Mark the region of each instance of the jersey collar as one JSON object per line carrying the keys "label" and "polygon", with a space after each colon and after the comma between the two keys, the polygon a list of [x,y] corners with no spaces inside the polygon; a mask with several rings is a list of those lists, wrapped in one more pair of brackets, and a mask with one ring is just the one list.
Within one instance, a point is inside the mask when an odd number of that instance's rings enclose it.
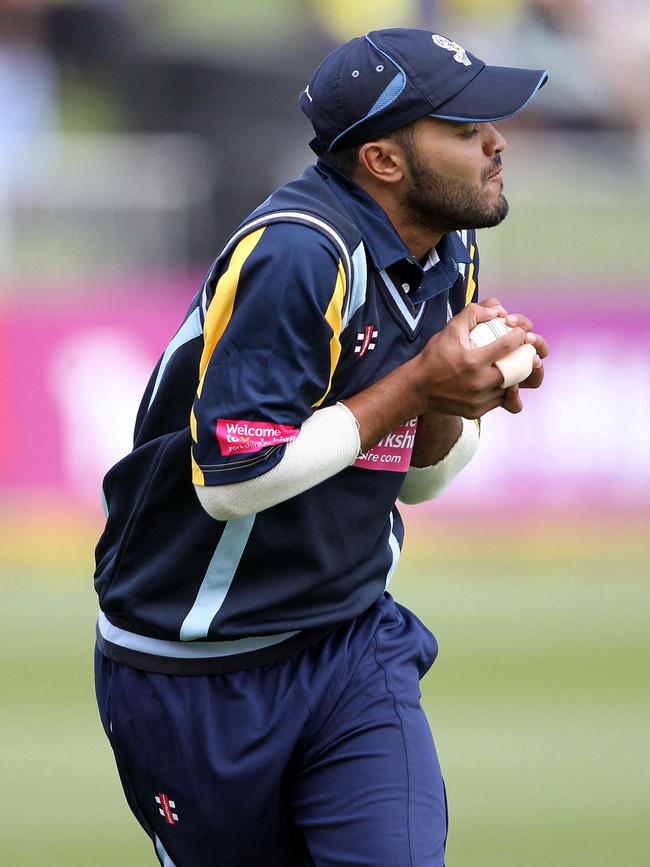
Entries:
{"label": "jersey collar", "polygon": [[429,253],[423,269],[420,284],[416,291],[411,294],[412,303],[417,304],[448,289],[455,283],[459,276],[459,263],[469,264],[471,260],[467,249],[461,240],[457,232],[450,232],[443,236],[436,248]]}
{"label": "jersey collar", "polygon": [[348,177],[319,158],[316,169],[335,195],[342,201],[362,234],[364,242],[378,271],[382,272],[402,263],[413,276],[413,282],[417,288],[410,295],[411,303],[418,304],[450,288],[459,276],[459,263],[469,264],[470,257],[457,232],[450,232],[443,237],[435,249],[435,255],[430,254],[423,268],[415,259],[398,234],[385,212],[374,199]]}

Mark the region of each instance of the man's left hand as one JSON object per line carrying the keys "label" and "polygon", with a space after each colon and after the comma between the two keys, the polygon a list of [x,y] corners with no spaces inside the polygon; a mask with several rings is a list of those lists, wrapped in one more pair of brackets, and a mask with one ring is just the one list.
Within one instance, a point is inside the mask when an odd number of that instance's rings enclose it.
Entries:
{"label": "man's left hand", "polygon": [[508,314],[498,299],[494,298],[489,298],[478,303],[486,307],[500,308],[505,315],[505,323],[511,327],[520,327],[527,332],[526,342],[533,345],[537,351],[533,364],[533,371],[527,378],[517,385],[506,390],[504,408],[511,413],[518,413],[524,408],[519,393],[519,388],[539,388],[542,384],[544,377],[543,359],[548,356],[548,344],[542,335],[533,332],[533,322],[523,314]]}

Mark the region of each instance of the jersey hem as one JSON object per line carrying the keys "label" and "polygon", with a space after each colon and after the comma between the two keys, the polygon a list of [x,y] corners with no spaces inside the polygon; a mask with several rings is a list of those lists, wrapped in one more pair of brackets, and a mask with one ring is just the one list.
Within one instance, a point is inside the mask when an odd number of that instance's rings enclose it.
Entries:
{"label": "jersey hem", "polygon": [[218,674],[267,666],[279,661],[290,659],[306,648],[338,629],[341,623],[336,623],[325,627],[301,632],[281,643],[257,650],[221,657],[217,656],[208,658],[179,658],[149,654],[119,645],[105,639],[102,635],[98,625],[96,629],[96,644],[101,653],[116,662],[147,672],[183,676]]}

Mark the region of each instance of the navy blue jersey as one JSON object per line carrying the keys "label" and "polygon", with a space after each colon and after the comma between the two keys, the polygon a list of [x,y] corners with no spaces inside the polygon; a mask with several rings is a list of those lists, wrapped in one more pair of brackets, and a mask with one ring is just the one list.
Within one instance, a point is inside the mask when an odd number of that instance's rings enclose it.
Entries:
{"label": "navy blue jersey", "polygon": [[446,234],[424,267],[414,260],[381,208],[354,183],[321,162],[277,191],[242,224],[221,253],[150,379],[137,418],[133,451],[108,472],[104,484],[108,523],[97,547],[96,588],[100,598],[99,642],[104,653],[139,667],[162,672],[219,671],[250,666],[287,655],[368,608],[384,593],[399,558],[404,529],[395,503],[410,460],[418,420],[408,419],[348,468],[302,494],[259,513],[225,522],[214,520],[201,508],[193,485],[217,485],[250,479],[265,473],[281,460],[287,443],[299,435],[301,424],[314,412],[362,390],[414,356],[476,293],[478,258],[474,231]]}

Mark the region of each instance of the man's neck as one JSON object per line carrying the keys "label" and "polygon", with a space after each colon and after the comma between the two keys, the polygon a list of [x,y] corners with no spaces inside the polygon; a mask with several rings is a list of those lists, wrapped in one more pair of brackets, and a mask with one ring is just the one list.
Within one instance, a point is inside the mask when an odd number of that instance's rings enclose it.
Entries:
{"label": "man's neck", "polygon": [[354,178],[355,182],[373,198],[385,212],[402,240],[417,261],[423,260],[431,249],[435,248],[446,232],[442,230],[429,229],[413,223],[404,212],[404,209],[391,188],[378,187],[373,184],[365,183],[358,178]]}

